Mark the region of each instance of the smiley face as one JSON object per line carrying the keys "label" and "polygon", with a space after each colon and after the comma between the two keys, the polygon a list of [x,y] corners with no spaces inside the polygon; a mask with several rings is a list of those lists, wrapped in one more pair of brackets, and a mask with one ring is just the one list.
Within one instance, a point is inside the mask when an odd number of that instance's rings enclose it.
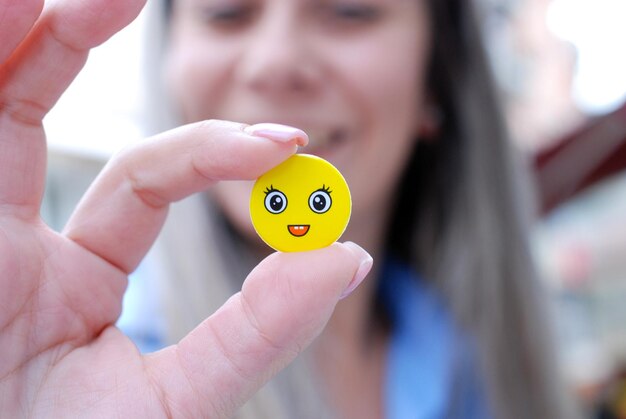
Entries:
{"label": "smiley face", "polygon": [[250,213],[253,225],[259,236],[270,246],[276,250],[284,252],[306,251],[325,247],[336,241],[343,233],[349,220],[351,211],[351,197],[347,183],[339,171],[327,161],[313,155],[296,154],[260,177],[253,187],[250,199]]}

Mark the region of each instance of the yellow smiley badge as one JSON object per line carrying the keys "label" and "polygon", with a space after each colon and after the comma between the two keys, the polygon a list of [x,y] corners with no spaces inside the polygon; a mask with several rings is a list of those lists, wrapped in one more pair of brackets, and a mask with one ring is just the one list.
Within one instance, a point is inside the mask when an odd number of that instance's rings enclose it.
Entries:
{"label": "yellow smiley badge", "polygon": [[250,199],[250,213],[252,222],[256,231],[263,241],[276,250],[284,252],[292,252],[312,250],[328,246],[340,238],[348,223],[351,212],[351,197],[347,183],[339,171],[327,161],[316,156],[304,154],[296,154],[260,177],[253,187]]}

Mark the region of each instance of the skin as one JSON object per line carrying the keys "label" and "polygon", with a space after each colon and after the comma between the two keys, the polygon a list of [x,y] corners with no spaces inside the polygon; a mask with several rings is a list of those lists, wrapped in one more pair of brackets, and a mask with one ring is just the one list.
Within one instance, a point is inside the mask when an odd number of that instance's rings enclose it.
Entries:
{"label": "skin", "polygon": [[168,204],[226,179],[254,179],[296,152],[297,137],[280,142],[247,134],[242,124],[210,121],[184,126],[160,135],[115,157],[92,187],[62,233],[53,232],[40,220],[39,211],[45,180],[46,146],[42,119],[83,66],[89,49],[104,41],[136,16],[144,2],[135,0],[50,1],[42,13],[43,0],[0,0],[0,133],[0,350],[0,417],[165,417],[231,417],[236,408],[319,334],[343,291],[362,280],[372,262],[368,255],[354,243],[339,243],[313,252],[270,255],[251,272],[240,291],[178,344],[144,358],[115,326],[128,276],[150,247],[166,216]]}
{"label": "skin", "polygon": [[[429,43],[429,32],[425,9],[421,1],[395,0],[322,1],[264,0],[179,0],[174,3],[166,76],[174,101],[179,107],[183,121],[188,122],[211,118],[241,121],[246,123],[277,122],[298,127],[308,133],[311,140],[304,152],[318,155],[328,160],[340,170],[349,184],[354,202],[352,226],[360,230],[373,217],[386,212],[396,181],[403,169],[422,119],[425,64]],[[246,206],[251,184],[244,183],[236,185],[226,184],[214,189],[227,213],[246,235],[254,237]],[[372,20],[342,17],[337,8],[345,3],[370,8],[380,15]],[[219,16],[231,9],[243,15],[227,20]],[[375,168],[377,176],[362,176]]]}
{"label": "skin", "polygon": [[[353,203],[351,220],[343,237],[360,242],[377,261],[382,259],[385,229],[396,185],[415,143],[418,131],[430,122],[425,109],[426,95],[424,81],[431,36],[425,5],[422,1],[388,0],[231,0],[176,0],[171,22],[166,76],[170,91],[184,121],[189,122],[209,117],[244,121],[248,123],[277,122],[300,127],[310,135],[311,143],[301,151],[326,158],[342,172],[350,187]],[[372,330],[368,322],[376,279],[372,279],[339,305],[315,347],[320,369],[329,395],[342,417],[382,417],[384,356],[387,338],[382,331]],[[213,192],[224,212],[243,235],[264,249],[250,223],[247,205],[251,182],[220,184]]]}

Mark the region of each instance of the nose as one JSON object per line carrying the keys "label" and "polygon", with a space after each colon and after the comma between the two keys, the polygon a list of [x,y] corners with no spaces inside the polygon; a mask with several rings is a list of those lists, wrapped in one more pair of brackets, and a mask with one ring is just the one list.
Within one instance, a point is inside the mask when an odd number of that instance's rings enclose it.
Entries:
{"label": "nose", "polygon": [[246,87],[269,98],[279,100],[305,96],[312,94],[319,88],[322,75],[322,68],[306,28],[297,18],[292,11],[278,11],[266,10],[259,19],[254,30],[250,32],[239,63],[237,73],[240,80]]}

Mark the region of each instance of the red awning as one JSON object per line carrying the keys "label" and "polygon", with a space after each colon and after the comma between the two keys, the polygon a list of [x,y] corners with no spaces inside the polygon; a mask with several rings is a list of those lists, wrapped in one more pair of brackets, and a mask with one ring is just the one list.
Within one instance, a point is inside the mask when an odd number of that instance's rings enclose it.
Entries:
{"label": "red awning", "polygon": [[542,212],[546,213],[593,185],[613,175],[626,170],[626,103],[619,109],[603,116],[593,119],[587,124],[536,155],[534,166],[539,196]]}

